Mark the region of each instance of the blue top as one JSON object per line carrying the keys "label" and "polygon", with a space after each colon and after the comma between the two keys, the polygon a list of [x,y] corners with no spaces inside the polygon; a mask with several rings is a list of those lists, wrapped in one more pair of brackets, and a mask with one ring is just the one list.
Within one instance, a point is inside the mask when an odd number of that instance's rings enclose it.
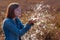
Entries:
{"label": "blue top", "polygon": [[28,24],[26,24],[25,28],[24,26],[18,18],[16,18],[17,23],[13,21],[15,20],[7,18],[5,20],[4,18],[3,25],[3,29],[5,36],[5,40],[19,40],[19,35],[21,37],[22,36],[30,29],[32,25]]}

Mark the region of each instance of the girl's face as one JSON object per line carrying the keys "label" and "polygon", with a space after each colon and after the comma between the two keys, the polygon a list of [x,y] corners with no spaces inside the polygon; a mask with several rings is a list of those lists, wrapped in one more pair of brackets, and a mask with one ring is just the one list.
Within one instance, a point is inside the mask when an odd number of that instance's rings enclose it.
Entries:
{"label": "girl's face", "polygon": [[17,17],[21,17],[21,8],[19,7],[15,9],[14,12]]}

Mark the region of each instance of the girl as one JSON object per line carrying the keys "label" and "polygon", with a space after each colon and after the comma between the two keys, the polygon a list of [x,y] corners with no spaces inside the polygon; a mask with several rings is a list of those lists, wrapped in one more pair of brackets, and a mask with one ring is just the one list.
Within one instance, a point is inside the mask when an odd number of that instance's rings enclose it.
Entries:
{"label": "girl", "polygon": [[33,20],[28,21],[28,22],[24,28],[24,26],[21,21],[20,21],[18,17],[21,17],[21,9],[19,5],[19,3],[13,3],[9,4],[9,6],[7,7],[7,11],[6,15],[7,13],[6,17],[3,22],[3,29],[5,36],[5,40],[21,40],[21,36],[23,36],[31,27],[31,26],[37,21]]}

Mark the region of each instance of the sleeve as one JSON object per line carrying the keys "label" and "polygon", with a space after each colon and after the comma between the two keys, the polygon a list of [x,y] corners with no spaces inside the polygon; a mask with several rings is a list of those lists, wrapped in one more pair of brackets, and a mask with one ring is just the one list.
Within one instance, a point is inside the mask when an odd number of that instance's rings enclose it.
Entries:
{"label": "sleeve", "polygon": [[[24,26],[22,22],[21,23],[21,19],[20,21],[18,17],[17,16],[17,21],[21,28],[21,29],[25,27]],[[34,23],[30,24],[32,26],[35,24],[32,24]],[[26,25],[27,25],[27,24],[26,23]]]}
{"label": "sleeve", "polygon": [[15,34],[15,35],[22,36],[31,28],[31,25],[29,24],[25,25],[27,26],[23,28],[24,29],[19,30],[16,25],[15,25],[9,21],[6,21],[5,24],[8,30]]}
{"label": "sleeve", "polygon": [[21,29],[25,27],[24,26],[23,23],[18,19],[20,18],[17,18],[17,21],[21,28]]}

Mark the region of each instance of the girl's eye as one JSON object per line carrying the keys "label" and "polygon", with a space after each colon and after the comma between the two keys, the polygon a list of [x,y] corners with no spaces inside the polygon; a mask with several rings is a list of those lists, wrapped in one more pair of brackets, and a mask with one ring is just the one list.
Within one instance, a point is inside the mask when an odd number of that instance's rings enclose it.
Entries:
{"label": "girl's eye", "polygon": [[20,8],[19,10],[18,8],[17,11],[21,12]]}
{"label": "girl's eye", "polygon": [[19,11],[19,9],[16,10]]}

